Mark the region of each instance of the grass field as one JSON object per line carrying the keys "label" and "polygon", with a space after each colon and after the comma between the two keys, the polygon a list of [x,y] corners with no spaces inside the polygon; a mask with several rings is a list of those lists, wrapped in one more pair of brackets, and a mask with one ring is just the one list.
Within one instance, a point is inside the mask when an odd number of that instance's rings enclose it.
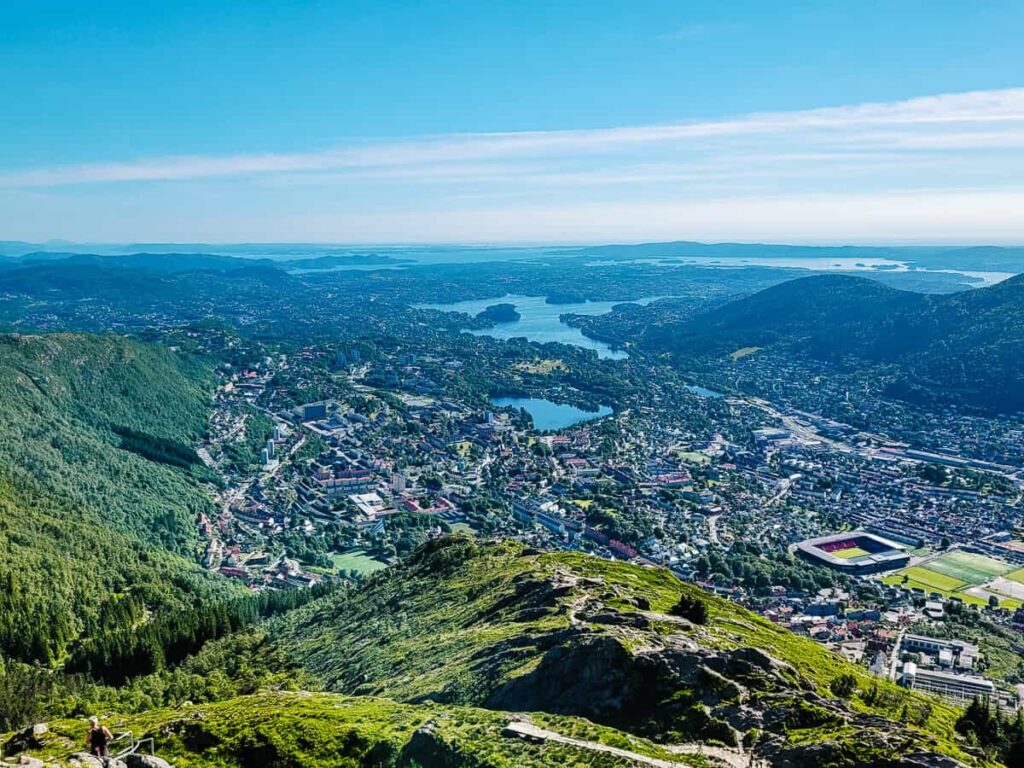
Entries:
{"label": "grass field", "polygon": [[931,590],[945,592],[952,592],[969,585],[965,582],[920,566],[912,566],[897,572],[899,577],[907,576],[910,580]]}
{"label": "grass field", "polygon": [[858,547],[849,547],[849,548],[833,551],[828,553],[840,559],[850,559],[869,554],[868,550]]}
{"label": "grass field", "polygon": [[937,593],[943,596],[959,599],[966,603],[981,606],[988,605],[988,594],[994,594],[999,598],[1001,607],[1013,610],[1021,606],[1021,602],[1016,589],[986,590],[983,586],[1002,576],[1005,580],[1017,575],[1024,585],[1024,568],[1007,575],[1011,566],[1001,561],[986,556],[955,550],[926,563],[902,569],[883,578],[885,583],[901,586],[907,589],[919,589],[928,594]]}
{"label": "grass field", "polygon": [[986,556],[960,551],[952,551],[928,562],[925,566],[928,570],[943,574],[973,585],[980,585],[1010,570],[1010,565]]}
{"label": "grass field", "polygon": [[704,465],[710,463],[710,458],[705,454],[694,452],[677,452],[676,455],[678,459],[689,464]]}
{"label": "grass field", "polygon": [[544,359],[534,362],[520,362],[512,367],[527,373],[543,375],[551,374],[555,371],[569,371],[568,367],[561,359]]}
{"label": "grass field", "polygon": [[344,553],[336,553],[332,555],[332,560],[334,567],[337,571],[357,571],[364,574],[369,574],[387,567],[385,563],[379,561],[371,557],[363,550],[359,549],[355,549]]}
{"label": "grass field", "polygon": [[1024,568],[1020,568],[1004,575],[1005,578],[1019,583],[1024,584]]}

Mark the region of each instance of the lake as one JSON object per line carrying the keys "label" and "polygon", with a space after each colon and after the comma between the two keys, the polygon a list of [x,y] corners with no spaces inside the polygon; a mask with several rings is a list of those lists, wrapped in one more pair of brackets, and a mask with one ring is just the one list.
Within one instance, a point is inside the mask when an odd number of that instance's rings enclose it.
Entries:
{"label": "lake", "polygon": [[684,389],[707,398],[717,399],[724,397],[724,394],[698,385],[684,385]]}
{"label": "lake", "polygon": [[497,323],[491,328],[465,331],[474,335],[487,336],[503,340],[520,337],[539,343],[557,342],[595,350],[601,359],[624,359],[628,356],[626,352],[614,349],[604,342],[589,338],[578,329],[564,323],[559,319],[562,314],[599,315],[609,312],[616,304],[631,303],[645,305],[661,297],[648,297],[632,301],[590,301],[579,303],[547,304],[544,296],[507,295],[500,298],[492,298],[443,304],[417,304],[415,308],[454,312],[462,312],[475,316],[489,306],[501,303],[513,304],[521,318],[516,321]]}
{"label": "lake", "polygon": [[613,410],[606,406],[600,406],[598,411],[587,411],[568,404],[560,404],[549,400],[536,398],[500,397],[490,399],[494,406],[524,409],[531,415],[536,430],[542,431],[561,430],[588,421],[611,415]]}

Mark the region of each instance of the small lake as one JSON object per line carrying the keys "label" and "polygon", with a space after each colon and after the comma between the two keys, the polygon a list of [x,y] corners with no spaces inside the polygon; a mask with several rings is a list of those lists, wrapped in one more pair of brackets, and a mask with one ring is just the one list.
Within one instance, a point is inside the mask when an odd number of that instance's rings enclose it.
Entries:
{"label": "small lake", "polygon": [[494,406],[524,409],[531,415],[536,430],[542,431],[561,430],[588,421],[608,416],[613,413],[612,409],[606,406],[600,406],[597,411],[587,411],[568,404],[560,404],[549,400],[536,398],[499,397],[490,399]]}
{"label": "small lake", "polygon": [[684,389],[707,398],[711,398],[716,399],[724,397],[724,394],[698,385],[684,385]]}
{"label": "small lake", "polygon": [[566,314],[587,315],[592,316],[606,314],[615,306],[623,303],[648,304],[660,297],[649,297],[631,301],[589,301],[580,303],[548,304],[544,296],[507,295],[500,298],[492,298],[443,304],[417,304],[415,308],[464,313],[475,316],[489,306],[501,303],[513,304],[521,318],[516,321],[496,323],[492,328],[465,331],[474,335],[491,337],[502,340],[524,337],[531,341],[541,343],[557,342],[595,350],[601,359],[624,359],[628,356],[626,352],[613,349],[608,343],[586,337],[580,330],[561,322],[560,316]]}

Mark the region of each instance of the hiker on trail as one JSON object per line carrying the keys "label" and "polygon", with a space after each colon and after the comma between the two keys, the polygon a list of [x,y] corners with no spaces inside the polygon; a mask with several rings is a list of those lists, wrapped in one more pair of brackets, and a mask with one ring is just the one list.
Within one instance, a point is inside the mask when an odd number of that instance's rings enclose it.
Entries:
{"label": "hiker on trail", "polygon": [[89,718],[90,728],[86,738],[86,742],[89,747],[90,754],[97,757],[105,757],[109,756],[109,743],[112,738],[112,733],[104,726],[100,724],[97,717],[93,716]]}

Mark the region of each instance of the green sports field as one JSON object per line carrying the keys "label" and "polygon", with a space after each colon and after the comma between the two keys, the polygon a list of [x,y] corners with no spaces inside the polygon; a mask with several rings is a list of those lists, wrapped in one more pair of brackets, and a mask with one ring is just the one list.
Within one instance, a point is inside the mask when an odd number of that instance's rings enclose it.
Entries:
{"label": "green sports field", "polygon": [[385,563],[370,557],[363,549],[357,549],[342,553],[336,553],[331,556],[335,571],[357,571],[364,574],[369,574],[387,567]]}
{"label": "green sports field", "polygon": [[846,549],[836,550],[828,553],[840,559],[850,559],[869,554],[868,551],[859,547],[851,547]]}
{"label": "green sports field", "polygon": [[966,582],[954,578],[928,569],[920,566],[911,566],[900,571],[896,574],[901,582],[903,576],[907,576],[910,581],[915,582],[915,586],[922,586],[928,591],[934,591],[951,593],[963,587],[968,586]]}
{"label": "green sports field", "polygon": [[885,583],[901,586],[906,589],[919,589],[928,594],[936,593],[945,597],[959,599],[966,603],[982,606],[987,605],[987,594],[995,594],[999,598],[1001,607],[1013,610],[1021,605],[1021,601],[1003,593],[984,591],[983,587],[998,577],[1009,578],[1019,577],[1020,583],[1024,583],[1024,569],[1008,573],[1012,567],[1006,563],[983,555],[954,550],[922,564],[908,567],[883,577]]}
{"label": "green sports field", "polygon": [[982,555],[960,551],[952,551],[926,563],[923,567],[973,585],[980,585],[997,576],[1004,574],[1012,568],[1007,563]]}
{"label": "green sports field", "polygon": [[1020,568],[1004,575],[1005,578],[1016,582],[1024,584],[1024,568]]}

